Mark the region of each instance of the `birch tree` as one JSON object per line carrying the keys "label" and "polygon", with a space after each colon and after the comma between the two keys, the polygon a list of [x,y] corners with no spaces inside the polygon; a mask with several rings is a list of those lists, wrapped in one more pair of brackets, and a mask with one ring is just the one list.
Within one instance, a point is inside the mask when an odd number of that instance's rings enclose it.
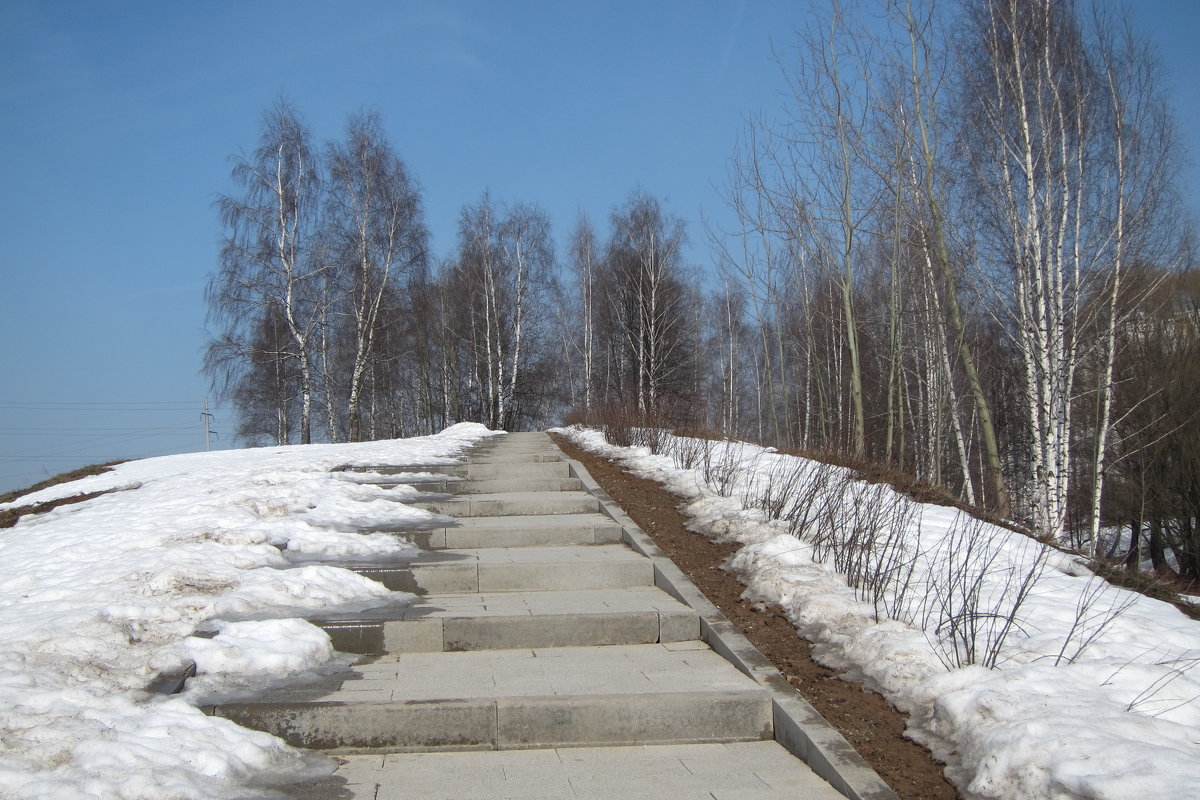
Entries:
{"label": "birch tree", "polygon": [[682,250],[685,239],[683,222],[664,213],[655,197],[635,193],[625,206],[612,214],[612,232],[605,256],[605,301],[612,346],[623,352],[619,369],[612,374],[619,398],[632,404],[641,416],[662,411],[662,401],[682,400],[691,392],[688,383],[695,345],[689,294],[683,277]]}
{"label": "birch tree", "polygon": [[264,115],[259,147],[248,157],[235,157],[231,176],[241,193],[220,196],[217,203],[225,233],[219,270],[210,280],[206,292],[210,316],[224,328],[217,341],[234,342],[244,348],[254,332],[267,318],[282,320],[289,340],[288,356],[295,361],[299,377],[301,443],[311,442],[314,384],[313,343],[320,321],[321,282],[327,278],[326,265],[320,260],[316,242],[320,202],[320,173],[308,130],[293,107],[280,99]]}
{"label": "birch tree", "polygon": [[464,209],[460,219],[459,256],[443,280],[450,281],[451,303],[459,307],[452,314],[455,334],[468,348],[472,365],[470,391],[479,397],[480,419],[493,428],[519,428],[528,402],[525,391],[531,363],[544,357],[544,322],[534,311],[544,303],[553,280],[554,251],[548,218],[541,210],[529,205],[498,207],[486,192],[479,203]]}
{"label": "birch tree", "polygon": [[1143,299],[1155,289],[1155,280],[1141,281],[1133,292],[1126,289],[1129,274],[1136,264],[1157,263],[1173,269],[1178,263],[1169,232],[1178,210],[1173,208],[1171,167],[1179,162],[1174,153],[1173,125],[1163,93],[1160,71],[1146,43],[1136,35],[1127,19],[1095,7],[1089,21],[1094,36],[1099,93],[1103,101],[1102,130],[1106,179],[1100,190],[1104,202],[1102,219],[1108,234],[1104,249],[1105,274],[1101,286],[1097,325],[1099,345],[1096,374],[1097,414],[1091,460],[1089,531],[1093,559],[1103,556],[1100,529],[1116,388],[1114,372],[1119,330],[1141,311]]}
{"label": "birch tree", "polygon": [[[1170,128],[1147,55],[1122,19],[1097,12],[1082,20],[1075,4],[1036,0],[990,0],[966,18],[974,36],[965,40],[969,58],[964,103],[977,111],[966,120],[964,149],[974,173],[973,201],[985,224],[981,230],[996,268],[994,275],[1022,372],[1028,467],[1025,503],[1028,517],[1038,533],[1056,538],[1065,528],[1072,490],[1090,499],[1090,524],[1097,532],[1112,408],[1115,335],[1121,323],[1116,299],[1132,262],[1151,254],[1144,246],[1162,221],[1158,204],[1166,186]],[[1093,429],[1075,425],[1076,398],[1093,392],[1098,410]],[[1078,486],[1077,458],[1091,464],[1089,486]],[[1097,364],[1095,385],[1079,383],[1083,368]]]}
{"label": "birch tree", "polygon": [[419,194],[405,166],[384,135],[378,114],[352,116],[348,121],[345,142],[331,143],[328,154],[329,187],[326,223],[330,231],[330,246],[334,249],[343,295],[340,306],[348,322],[350,362],[345,411],[350,442],[363,440],[362,409],[364,382],[377,352],[381,313],[385,299],[409,288],[406,284],[424,270],[427,247]]}
{"label": "birch tree", "polygon": [[579,299],[578,313],[580,330],[576,351],[582,363],[581,385],[585,418],[591,419],[594,400],[596,346],[595,341],[595,325],[597,288],[597,280],[600,263],[599,244],[592,226],[585,217],[580,216],[570,237],[569,250],[569,264],[574,277]]}

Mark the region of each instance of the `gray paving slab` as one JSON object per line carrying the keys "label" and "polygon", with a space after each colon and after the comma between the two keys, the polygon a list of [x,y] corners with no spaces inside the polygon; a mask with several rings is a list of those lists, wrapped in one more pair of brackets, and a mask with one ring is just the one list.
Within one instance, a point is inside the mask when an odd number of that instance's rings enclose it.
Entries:
{"label": "gray paving slab", "polygon": [[826,736],[819,717],[789,706],[793,692],[754,649],[724,629],[730,626],[573,461],[569,463],[545,433],[514,433],[490,439],[419,487],[441,491],[420,506],[455,519],[456,525],[400,534],[431,550],[407,564],[357,565],[360,570],[396,587],[426,593],[413,605],[324,621],[337,643],[354,641],[371,655],[340,674],[209,710],[244,724],[276,733],[296,745],[333,750],[345,759],[333,780],[298,790],[296,798],[640,798],[858,798],[891,796],[869,773],[844,775],[855,759],[839,754],[843,740]]}
{"label": "gray paving slab", "polygon": [[289,703],[350,703],[371,702],[377,698],[394,702],[420,702],[443,699],[509,698],[591,694],[611,695],[671,693],[685,688],[700,691],[757,691],[757,685],[698,640],[674,643],[588,647],[544,648],[446,653],[394,654],[365,659],[341,673],[325,677],[309,685],[279,689],[262,695],[264,702]]}
{"label": "gray paving slab", "polygon": [[553,492],[519,492],[467,495],[460,495],[451,499],[414,503],[416,507],[455,518],[470,517],[552,515],[583,513],[590,514],[599,512],[599,503],[593,495],[583,491],[557,491]]}
{"label": "gray paving slab", "polygon": [[560,478],[571,477],[569,473],[569,465],[567,461],[560,460],[545,462],[528,462],[514,463],[494,462],[489,464],[477,463],[470,463],[465,470],[465,476],[473,480],[480,479],[489,479],[506,478],[518,476],[529,478]]}
{"label": "gray paving slab", "polygon": [[328,632],[338,651],[362,654],[636,644],[698,640],[700,633],[699,615],[653,586],[643,586],[612,589],[557,591],[446,594],[422,598],[410,605],[380,608],[364,614],[349,614],[312,620]]}
{"label": "gray paving slab", "polygon": [[590,547],[542,547],[451,549],[421,552],[410,563],[374,564],[343,562],[343,566],[381,583],[393,590],[418,594],[441,593],[518,591],[545,591],[617,587],[654,584],[653,562],[622,545],[597,545]]}
{"label": "gray paving slab", "polygon": [[500,440],[492,447],[477,455],[485,455],[519,453],[557,453],[561,452],[554,443],[548,439],[538,441]]}
{"label": "gray paving slab", "polygon": [[398,534],[426,549],[443,549],[503,547],[563,546],[619,543],[623,540],[621,527],[608,516],[600,514],[550,514],[544,515],[513,515],[501,517],[462,517],[455,527],[439,528],[424,532],[402,532]]}
{"label": "gray paving slab", "polygon": [[226,703],[209,710],[248,727],[271,732],[298,746],[322,749],[426,749],[476,747],[504,748],[572,744],[616,744],[752,740],[772,737],[770,695],[698,641],[681,643],[389,655],[365,660],[351,668],[304,687],[296,686],[264,693],[251,702]]}
{"label": "gray paving slab", "polygon": [[317,800],[335,796],[355,800],[612,800],[628,798],[710,800],[839,800],[842,796],[813,774],[805,765],[772,740],[733,743],[565,748],[476,752],[397,753],[344,756],[332,780],[291,788],[289,793],[298,800]]}
{"label": "gray paving slab", "polygon": [[579,491],[583,488],[579,479],[567,477],[529,477],[521,473],[519,476],[480,479],[470,478],[457,485],[457,492],[464,494],[482,494],[520,492],[546,492]]}
{"label": "gray paving slab", "polygon": [[491,452],[472,457],[471,462],[475,464],[505,464],[528,463],[539,463],[556,462],[564,459],[559,451],[515,451]]}
{"label": "gray paving slab", "polygon": [[449,464],[389,464],[348,466],[340,468],[341,471],[361,473],[370,472],[401,477],[416,473],[438,474],[451,476],[466,472],[467,466],[465,462]]}

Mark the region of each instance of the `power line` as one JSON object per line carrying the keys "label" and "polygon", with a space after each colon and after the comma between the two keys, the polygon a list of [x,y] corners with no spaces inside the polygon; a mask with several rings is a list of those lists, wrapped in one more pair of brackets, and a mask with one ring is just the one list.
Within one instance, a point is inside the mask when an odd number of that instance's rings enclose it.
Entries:
{"label": "power line", "polygon": [[[74,412],[89,411],[95,412],[128,411],[145,412],[149,411],[178,412],[191,411],[203,404],[193,401],[185,403],[166,402],[132,403],[102,403],[34,402],[0,401],[0,410],[53,411],[70,411]],[[232,410],[232,406],[210,406],[210,409]]]}
{"label": "power line", "polygon": [[110,433],[123,434],[182,431],[192,429],[193,424],[181,425],[146,427],[74,427],[70,428],[50,427],[0,427],[0,435],[7,434],[37,434],[71,435],[106,434]]}

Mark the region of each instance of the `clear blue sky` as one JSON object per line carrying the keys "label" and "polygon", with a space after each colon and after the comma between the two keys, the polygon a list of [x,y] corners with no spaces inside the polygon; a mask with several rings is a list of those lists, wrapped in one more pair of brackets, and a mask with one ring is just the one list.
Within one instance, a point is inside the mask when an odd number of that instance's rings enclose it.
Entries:
{"label": "clear blue sky", "polygon": [[[0,0],[0,254],[5,305],[0,320],[0,492],[93,461],[204,449],[200,410],[209,386],[198,370],[206,337],[203,286],[215,265],[221,232],[211,203],[217,193],[230,190],[228,157],[255,147],[262,110],[282,93],[302,111],[319,142],[340,135],[347,112],[378,109],[393,143],[421,183],[435,255],[451,252],[458,210],[488,189],[501,201],[538,202],[551,216],[560,244],[581,211],[603,226],[609,211],[637,187],[653,193],[688,222],[696,263],[706,260],[701,213],[719,219],[723,212],[717,191],[747,115],[778,106],[779,72],[770,55],[771,41],[787,46],[805,5],[797,0],[545,2],[96,2]],[[1199,0],[1144,0],[1136,4],[1138,22],[1159,47],[1175,81],[1178,117],[1191,153],[1200,158]],[[230,446],[233,423],[226,409],[214,408],[215,447]]]}

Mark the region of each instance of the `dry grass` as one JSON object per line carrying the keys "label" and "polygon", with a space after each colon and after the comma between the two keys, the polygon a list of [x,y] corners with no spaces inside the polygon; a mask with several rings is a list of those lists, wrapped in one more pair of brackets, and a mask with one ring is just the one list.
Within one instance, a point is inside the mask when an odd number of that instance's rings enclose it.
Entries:
{"label": "dry grass", "polygon": [[[27,488],[0,494],[0,503],[8,503],[28,494],[58,485],[107,472],[123,461],[115,461],[102,464],[87,466],[57,475],[37,483]],[[106,492],[92,492],[41,503],[0,510],[0,529],[13,527],[20,517],[29,514],[40,514],[60,506],[83,502],[99,496]]]}
{"label": "dry grass", "polygon": [[1161,578],[1153,574],[1141,571],[1131,572],[1119,564],[1102,562],[1090,564],[1092,569],[1111,584],[1122,587],[1173,605],[1186,615],[1193,619],[1200,619],[1200,607],[1181,598],[1180,592],[1195,592],[1195,586],[1176,586],[1172,581]]}

